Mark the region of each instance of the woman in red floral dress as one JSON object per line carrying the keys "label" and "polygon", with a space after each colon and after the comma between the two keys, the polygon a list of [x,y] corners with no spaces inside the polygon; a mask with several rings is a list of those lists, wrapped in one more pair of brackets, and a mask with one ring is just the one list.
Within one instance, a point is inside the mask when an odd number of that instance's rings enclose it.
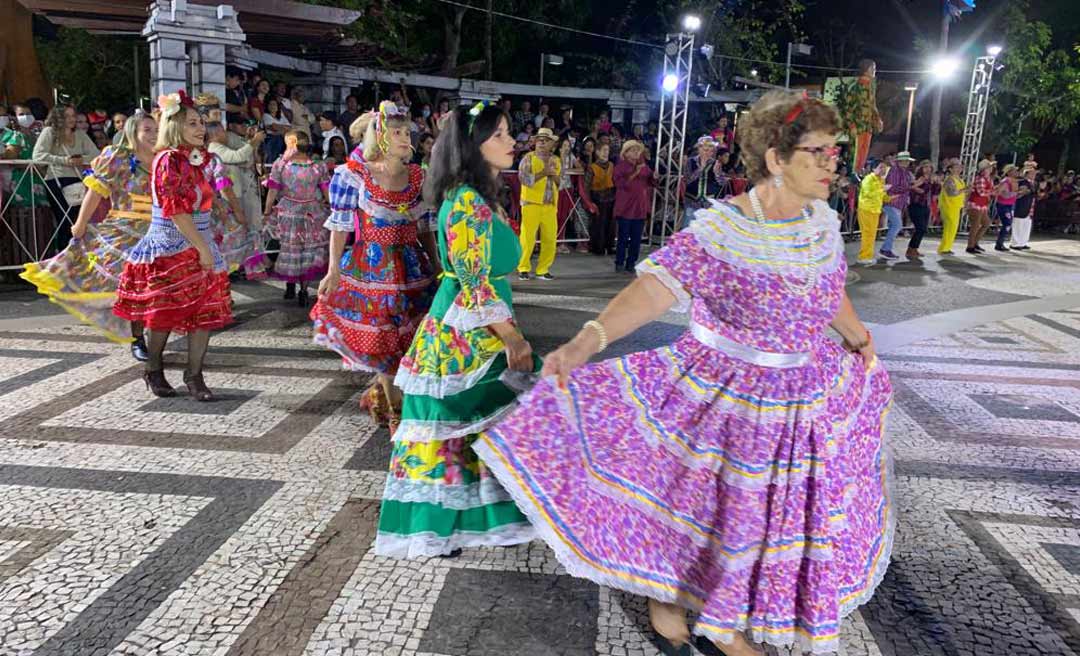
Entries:
{"label": "woman in red floral dress", "polygon": [[115,314],[130,321],[142,321],[150,333],[144,379],[151,392],[160,397],[175,396],[176,392],[165,378],[162,359],[164,348],[172,331],[188,335],[188,363],[184,379],[191,396],[200,401],[210,401],[214,396],[203,381],[202,368],[211,330],[219,329],[232,322],[230,287],[226,267],[211,233],[211,213],[215,192],[215,183],[208,153],[204,148],[205,123],[186,94],[182,91],[159,98],[161,113],[156,155],[151,168],[152,218],[150,229],[138,244],[127,253],[114,308]]}
{"label": "woman in red floral dress", "polygon": [[[385,100],[378,109],[359,117],[349,129],[353,140],[360,143],[345,164],[336,168],[329,189],[331,212],[324,226],[331,231],[329,271],[318,287],[318,301],[310,313],[316,342],[342,355],[343,369],[375,373],[377,381],[365,394],[360,406],[370,411],[374,421],[395,427],[400,416],[401,392],[392,385],[398,366],[430,304],[435,290],[435,245],[430,224],[431,208],[422,201],[424,174],[419,165],[403,163],[412,157],[407,113]],[[349,232],[356,234],[353,248],[346,251],[345,244]]]}

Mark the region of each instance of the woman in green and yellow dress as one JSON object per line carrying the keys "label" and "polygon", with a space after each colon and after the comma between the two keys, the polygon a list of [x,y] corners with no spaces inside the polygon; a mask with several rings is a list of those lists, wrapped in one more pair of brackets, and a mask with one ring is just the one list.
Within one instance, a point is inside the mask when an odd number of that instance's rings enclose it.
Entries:
{"label": "woman in green and yellow dress", "polygon": [[530,541],[534,536],[532,528],[472,449],[477,434],[512,410],[516,396],[530,385],[540,363],[514,322],[510,284],[506,276],[515,270],[520,253],[519,241],[498,204],[499,171],[512,165],[514,142],[508,117],[496,107],[473,106],[455,110],[435,145],[424,193],[432,204],[441,203],[437,227],[438,251],[444,273],[432,306],[399,367],[395,382],[405,393],[401,423],[396,432],[375,547],[377,554],[398,557],[448,556],[468,546],[505,546]]}

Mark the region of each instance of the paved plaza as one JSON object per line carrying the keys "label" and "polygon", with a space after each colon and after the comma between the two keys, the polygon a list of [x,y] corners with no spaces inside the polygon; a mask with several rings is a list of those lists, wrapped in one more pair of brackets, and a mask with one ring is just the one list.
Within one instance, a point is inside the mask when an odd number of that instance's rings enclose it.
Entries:
{"label": "paved plaza", "polygon": [[[210,655],[233,656],[399,655],[404,656],[652,656],[656,653],[642,600],[568,576],[541,542],[514,548],[467,550],[460,558],[402,562],[374,556],[371,550],[390,451],[389,435],[356,409],[366,378],[342,372],[336,357],[312,345],[306,313],[285,300],[274,284],[236,283],[237,325],[212,338],[207,380],[222,398],[212,405],[150,396],[126,348],[106,341],[22,287],[11,285],[0,292],[0,656]],[[1030,252],[851,268],[849,292],[863,319],[871,324],[897,391],[887,434],[896,460],[894,498],[900,521],[892,565],[875,597],[843,626],[843,653],[849,656],[1011,656],[1080,654],[1080,241],[1042,237]],[[557,282],[514,283],[524,331],[541,354],[569,337],[630,279],[610,271],[608,260],[575,254],[556,261]],[[670,315],[611,348],[611,355],[660,345],[680,334],[685,318]],[[168,351],[169,379],[179,385],[185,344],[177,338]]]}

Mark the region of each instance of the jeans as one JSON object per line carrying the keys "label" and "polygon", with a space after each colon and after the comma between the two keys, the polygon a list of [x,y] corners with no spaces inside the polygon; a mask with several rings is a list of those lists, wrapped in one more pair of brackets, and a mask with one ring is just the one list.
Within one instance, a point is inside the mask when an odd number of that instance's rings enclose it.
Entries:
{"label": "jeans", "polygon": [[996,247],[1000,249],[1005,247],[1005,241],[1010,232],[1012,226],[1013,218],[1014,205],[1004,205],[999,202],[995,208],[995,213],[1000,222],[1000,226],[996,243]]}
{"label": "jeans", "polygon": [[613,249],[615,226],[613,215],[614,199],[613,193],[601,197],[594,197],[598,212],[590,217],[590,249],[593,254],[601,255],[610,254]]}
{"label": "jeans", "polygon": [[914,226],[914,230],[908,244],[908,248],[917,250],[920,246],[929,224],[930,214],[930,209],[928,205],[923,205],[913,204],[909,206],[909,214]]}
{"label": "jeans", "polygon": [[894,241],[902,226],[902,211],[898,208],[886,205],[883,210],[887,220],[887,232],[881,250],[885,252],[893,252]]}
{"label": "jeans", "polygon": [[617,218],[618,231],[615,263],[616,269],[625,269],[629,271],[633,271],[640,253],[640,248],[645,219],[633,219]]}

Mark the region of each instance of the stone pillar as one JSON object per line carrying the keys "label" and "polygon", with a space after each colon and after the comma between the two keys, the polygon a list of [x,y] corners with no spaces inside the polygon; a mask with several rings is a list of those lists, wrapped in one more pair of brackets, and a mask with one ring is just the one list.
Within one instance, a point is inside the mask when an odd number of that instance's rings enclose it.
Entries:
{"label": "stone pillar", "polygon": [[154,101],[158,95],[172,93],[183,87],[193,96],[202,93],[212,93],[225,102],[225,66],[226,48],[242,45],[245,39],[232,5],[211,6],[190,4],[185,0],[156,0],[151,6],[151,14],[141,33],[150,45],[151,96]]}
{"label": "stone pillar", "polygon": [[354,67],[329,63],[323,66],[322,72],[319,76],[299,78],[294,81],[294,85],[304,89],[306,96],[306,104],[313,112],[330,111],[339,113],[345,110],[345,98],[351,93],[351,89],[362,84]]}

